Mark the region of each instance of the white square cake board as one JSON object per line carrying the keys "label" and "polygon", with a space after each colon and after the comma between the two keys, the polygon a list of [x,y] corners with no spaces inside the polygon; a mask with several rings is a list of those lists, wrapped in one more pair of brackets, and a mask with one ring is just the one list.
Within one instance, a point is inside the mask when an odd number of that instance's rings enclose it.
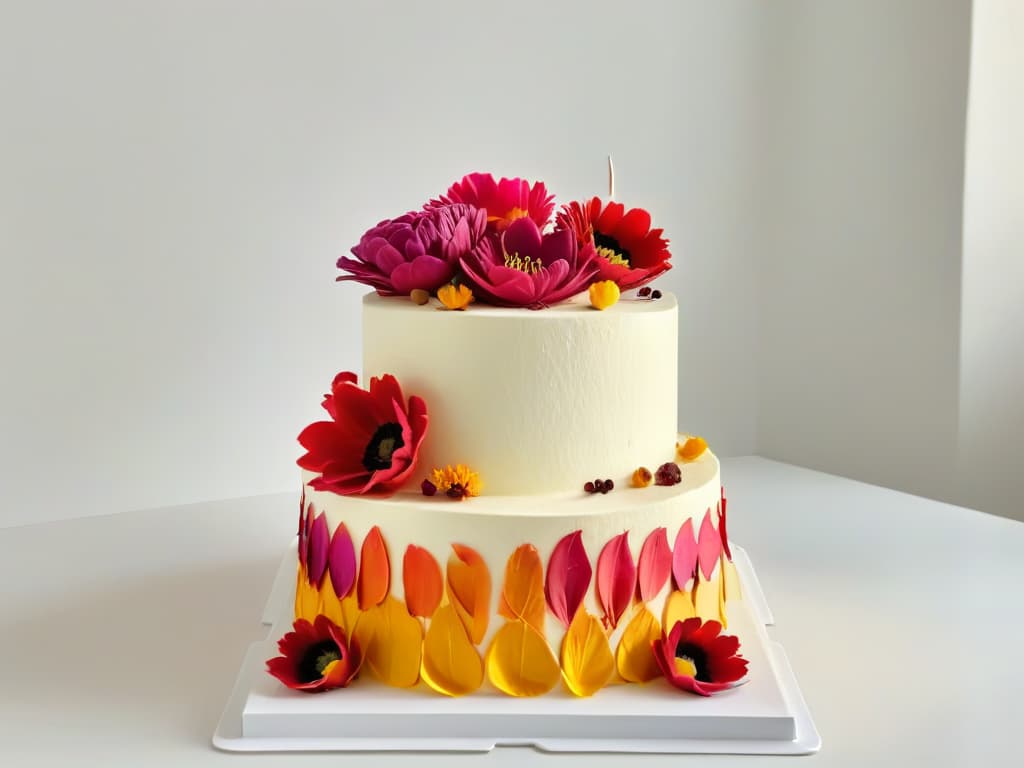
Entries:
{"label": "white square cake board", "polygon": [[284,557],[262,619],[272,627],[269,638],[251,645],[213,738],[215,748],[236,752],[287,751],[490,751],[496,746],[530,746],[549,752],[808,754],[818,751],[822,744],[783,648],[769,637],[766,627],[774,623],[746,551],[733,546],[734,562],[740,577],[743,599],[729,603],[729,631],[741,637],[744,657],[749,660],[749,683],[709,698],[684,694],[658,680],[646,685],[609,685],[590,698],[580,699],[560,689],[538,698],[513,698],[487,689],[462,698],[443,697],[431,691],[393,689],[365,678],[346,690],[316,696],[287,690],[265,672],[265,661],[277,654],[277,636],[291,626],[296,558],[294,544]]}

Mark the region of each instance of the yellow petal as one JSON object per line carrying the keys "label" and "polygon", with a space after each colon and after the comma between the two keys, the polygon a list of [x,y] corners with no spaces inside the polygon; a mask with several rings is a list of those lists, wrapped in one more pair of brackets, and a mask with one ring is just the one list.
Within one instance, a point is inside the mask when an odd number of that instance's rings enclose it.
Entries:
{"label": "yellow petal", "polygon": [[615,663],[610,646],[602,628],[600,620],[580,609],[573,619],[563,639],[561,659],[562,667],[562,676],[571,692],[578,696],[589,696],[607,684],[615,670]]}
{"label": "yellow petal", "polygon": [[346,624],[342,609],[341,602],[338,598],[334,590],[332,580],[328,577],[323,580],[320,597],[321,601],[320,612],[344,630],[348,636],[349,629]]}
{"label": "yellow petal", "polygon": [[445,695],[456,696],[473,692],[482,684],[484,673],[482,660],[475,646],[471,643],[464,626],[451,603],[446,603],[434,612],[425,636],[421,672],[423,680],[432,688]]}
{"label": "yellow petal", "polygon": [[419,676],[423,635],[423,629],[420,621],[410,615],[403,603],[389,595],[379,604],[360,614],[353,633],[363,658],[363,665],[375,677],[385,683],[397,687],[410,687],[416,684]]}
{"label": "yellow petal", "polygon": [[525,621],[517,620],[505,624],[493,637],[487,650],[485,662],[488,679],[498,689],[506,694],[519,697],[540,695],[548,692],[558,683],[560,673],[558,663],[543,636]]}
{"label": "yellow petal", "polygon": [[354,633],[360,615],[360,611],[358,602],[358,598],[354,593],[341,600],[341,611],[343,623],[339,624],[346,631],[346,637],[352,637]]}
{"label": "yellow petal", "polygon": [[678,622],[683,621],[696,615],[694,609],[693,599],[690,593],[676,590],[669,594],[664,606],[663,615],[663,623],[666,633]]}
{"label": "yellow petal", "polygon": [[719,612],[721,619],[721,623],[723,630],[728,627],[726,604],[726,580],[727,576],[725,572],[725,557],[720,557],[719,577],[718,581],[719,587],[718,594]]}
{"label": "yellow petal", "polygon": [[662,675],[653,653],[652,644],[661,639],[661,628],[657,619],[646,606],[641,604],[637,609],[622,635],[616,651],[616,665],[620,676],[630,682],[646,682]]}
{"label": "yellow petal", "polygon": [[294,610],[296,619],[305,619],[312,623],[321,611],[321,600],[319,591],[309,584],[305,566],[300,564],[297,571],[295,602]]}
{"label": "yellow petal", "polygon": [[738,600],[742,599],[741,587],[738,575],[734,563],[725,557],[722,562],[722,572],[724,576],[725,584],[725,597],[726,601]]}
{"label": "yellow petal", "polygon": [[694,612],[704,621],[713,620],[721,622],[721,614],[719,608],[720,574],[716,573],[711,580],[707,581],[700,577],[694,587]]}
{"label": "yellow petal", "polygon": [[706,441],[701,437],[695,436],[687,439],[685,443],[681,445],[677,444],[677,453],[679,458],[685,462],[692,462],[697,460],[704,454],[708,447]]}

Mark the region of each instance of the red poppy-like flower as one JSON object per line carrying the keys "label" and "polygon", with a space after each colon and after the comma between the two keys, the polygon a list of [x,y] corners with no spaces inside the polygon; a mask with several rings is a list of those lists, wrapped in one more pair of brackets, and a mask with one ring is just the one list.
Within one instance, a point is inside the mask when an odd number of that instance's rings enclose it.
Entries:
{"label": "red poppy-like flower", "polygon": [[290,689],[308,692],[318,692],[347,686],[358,672],[361,662],[358,645],[347,640],[344,630],[324,615],[318,615],[313,624],[302,618],[294,622],[292,631],[285,634],[278,642],[280,656],[266,661],[268,672]]}
{"label": "red poppy-like flower", "polygon": [[611,202],[603,207],[600,198],[594,197],[587,203],[573,202],[565,205],[556,217],[556,230],[566,230],[573,233],[580,244],[591,243],[596,250],[600,271],[598,280],[612,280],[623,290],[640,287],[670,269],[668,243],[662,236],[663,229],[651,229],[651,218],[647,211],[636,207],[627,211],[621,203]]}
{"label": "red poppy-like flower", "polygon": [[740,642],[736,636],[720,634],[721,624],[714,620],[702,622],[700,618],[690,618],[676,623],[668,634],[652,645],[655,658],[665,677],[672,685],[680,689],[707,696],[736,686],[746,674],[748,662],[737,654]]}
{"label": "red poppy-like flower", "polygon": [[358,244],[351,249],[354,258],[342,257],[337,260],[337,267],[349,273],[338,277],[336,281],[357,281],[375,289],[382,295],[407,295],[417,289],[432,292],[452,279],[459,258],[473,249],[484,235],[487,227],[486,211],[462,204],[441,206],[428,211],[408,213],[395,219],[382,221],[363,235]]}
{"label": "red poppy-like flower", "polygon": [[313,423],[304,429],[297,439],[307,452],[297,462],[300,467],[321,474],[310,482],[311,487],[344,495],[395,491],[414,471],[420,446],[426,434],[428,419],[425,403],[419,396],[411,396],[406,404],[399,382],[390,374],[372,378],[368,391],[359,387],[355,373],[341,372],[334,378],[331,394],[326,395],[322,405],[333,420]]}
{"label": "red poppy-like flower", "polygon": [[500,232],[505,230],[513,221],[523,217],[530,217],[540,229],[549,223],[554,207],[554,196],[548,193],[543,181],[531,185],[528,181],[519,178],[495,180],[490,173],[472,173],[452,185],[445,195],[428,203],[425,208],[429,209],[442,205],[457,203],[466,203],[473,206],[486,209],[489,229]]}
{"label": "red poppy-like flower", "polygon": [[500,306],[539,308],[562,301],[586,289],[598,272],[592,245],[580,248],[570,232],[555,232],[543,235],[533,219],[523,217],[513,222],[500,236],[484,240],[476,250],[461,259],[460,265],[475,294],[488,303]]}

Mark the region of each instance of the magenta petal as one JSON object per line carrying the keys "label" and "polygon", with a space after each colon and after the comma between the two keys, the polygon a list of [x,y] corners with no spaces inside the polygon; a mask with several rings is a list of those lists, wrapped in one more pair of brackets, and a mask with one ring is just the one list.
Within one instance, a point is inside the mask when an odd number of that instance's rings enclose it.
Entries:
{"label": "magenta petal", "polygon": [[673,549],[673,573],[678,589],[685,589],[688,581],[694,577],[698,558],[697,543],[694,535],[692,519],[687,519],[678,532]]}
{"label": "magenta petal", "polygon": [[710,507],[706,512],[701,525],[698,541],[698,554],[700,569],[706,581],[710,580],[715,566],[721,554],[721,538],[711,522],[711,512]]}
{"label": "magenta petal", "polygon": [[672,566],[672,555],[668,542],[666,528],[660,527],[652,531],[647,537],[642,546],[638,560],[638,578],[640,597],[644,602],[652,600],[661,590],[670,575]]}
{"label": "magenta petal", "polygon": [[313,522],[309,544],[308,573],[310,584],[318,587],[326,569],[328,560],[329,534],[325,513],[321,512]]}
{"label": "magenta petal", "polygon": [[603,548],[598,558],[596,580],[598,602],[603,607],[605,627],[614,627],[618,625],[619,620],[631,603],[635,591],[636,579],[636,569],[628,543],[628,531],[612,538]]}
{"label": "magenta petal", "polygon": [[592,570],[581,539],[581,531],[576,531],[562,538],[556,545],[549,560],[545,585],[545,594],[550,609],[563,624],[568,627],[580,606],[590,584]]}
{"label": "magenta petal", "polygon": [[344,523],[339,523],[331,540],[329,552],[329,574],[334,591],[339,599],[347,596],[354,585],[357,571],[356,564],[356,556],[352,539]]}
{"label": "magenta petal", "polygon": [[574,254],[575,246],[575,237],[573,233],[566,230],[552,232],[545,237],[541,246],[539,255],[544,266],[548,266],[559,260],[566,261],[567,268]]}
{"label": "magenta petal", "polygon": [[451,266],[447,263],[432,256],[422,255],[412,261],[404,263],[395,268],[391,273],[390,279],[395,292],[399,294],[407,294],[416,289],[421,289],[433,292],[450,280],[453,274]]}
{"label": "magenta petal", "polygon": [[512,255],[518,255],[524,258],[536,258],[541,255],[543,241],[540,230],[533,220],[525,216],[512,222],[503,234],[502,243],[505,253]]}

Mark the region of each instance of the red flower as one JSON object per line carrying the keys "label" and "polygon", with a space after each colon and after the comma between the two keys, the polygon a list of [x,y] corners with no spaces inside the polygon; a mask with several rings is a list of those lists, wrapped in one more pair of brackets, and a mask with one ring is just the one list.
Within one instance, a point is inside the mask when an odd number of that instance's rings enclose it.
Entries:
{"label": "red flower", "polygon": [[621,203],[611,202],[603,208],[599,197],[594,197],[587,203],[572,202],[562,208],[556,219],[556,230],[567,230],[573,232],[581,246],[591,242],[597,251],[600,270],[597,280],[613,280],[622,291],[644,285],[671,268],[668,241],[662,237],[663,229],[650,229],[651,220],[648,212],[637,207],[626,211]]}
{"label": "red flower", "polygon": [[313,423],[304,429],[297,439],[307,452],[297,461],[300,467],[321,474],[309,483],[314,489],[331,491],[343,495],[362,494],[374,491],[387,493],[396,490],[413,472],[421,444],[426,434],[428,419],[425,402],[418,396],[410,397],[406,406],[401,387],[393,375],[371,378],[369,391],[359,388],[355,373],[341,372],[334,378],[331,394],[326,395],[323,405],[333,420]]}
{"label": "red flower", "polygon": [[737,654],[740,641],[734,636],[720,634],[721,624],[717,621],[702,622],[700,618],[691,618],[677,623],[668,634],[652,645],[655,658],[665,677],[674,687],[706,696],[734,687],[746,675],[748,662]]}
{"label": "red flower", "polygon": [[268,672],[289,688],[309,692],[325,691],[336,688],[346,687],[357,674],[361,661],[358,647],[353,643],[348,643],[344,631],[324,615],[318,615],[313,624],[302,618],[294,622],[293,631],[285,634],[278,643],[281,656],[266,661]]}
{"label": "red flower", "polygon": [[477,208],[486,208],[488,228],[499,232],[503,231],[516,219],[529,216],[541,230],[549,223],[554,206],[554,197],[548,193],[543,182],[537,182],[532,185],[526,180],[518,178],[509,179],[503,178],[496,182],[490,173],[472,173],[452,185],[445,195],[428,203],[425,208],[430,209],[438,206],[457,203],[466,203]]}

